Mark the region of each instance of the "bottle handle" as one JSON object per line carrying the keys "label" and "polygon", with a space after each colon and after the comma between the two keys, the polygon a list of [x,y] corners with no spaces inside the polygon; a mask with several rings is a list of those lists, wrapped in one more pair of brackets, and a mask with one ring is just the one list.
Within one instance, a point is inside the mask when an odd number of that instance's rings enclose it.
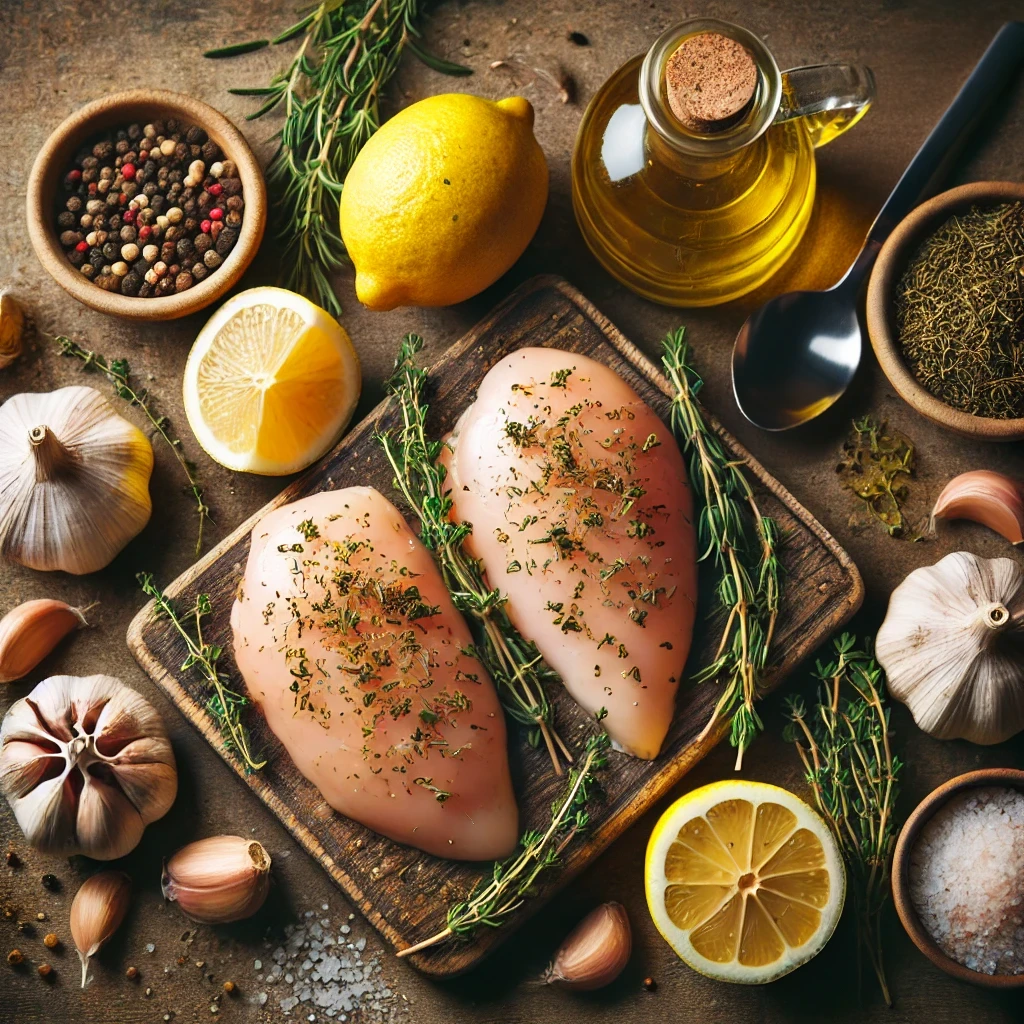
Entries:
{"label": "bottle handle", "polygon": [[861,64],[824,64],[791,69],[782,73],[782,97],[773,124],[798,118],[804,119],[812,144],[816,148],[823,146],[856,124],[867,111],[875,95],[875,78],[870,68]]}

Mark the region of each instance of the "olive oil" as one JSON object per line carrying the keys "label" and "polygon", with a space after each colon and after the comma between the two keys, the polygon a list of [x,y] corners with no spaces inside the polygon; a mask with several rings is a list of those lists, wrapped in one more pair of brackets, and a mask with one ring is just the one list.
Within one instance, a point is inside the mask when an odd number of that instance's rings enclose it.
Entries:
{"label": "olive oil", "polygon": [[[792,254],[809,223],[815,195],[816,172],[814,148],[841,133],[864,113],[871,95],[854,103],[840,102],[801,117],[795,95],[759,39],[736,27],[702,18],[668,30],[646,56],[635,57],[618,70],[595,95],[581,122],[572,162],[573,203],[580,228],[591,250],[610,273],[644,297],[675,306],[709,306],[734,299],[766,282]],[[685,39],[709,30],[741,40],[758,66],[758,87],[749,109],[723,131],[702,133],[687,128],[674,117],[666,100],[665,57]],[[823,69],[814,69],[819,87]]]}

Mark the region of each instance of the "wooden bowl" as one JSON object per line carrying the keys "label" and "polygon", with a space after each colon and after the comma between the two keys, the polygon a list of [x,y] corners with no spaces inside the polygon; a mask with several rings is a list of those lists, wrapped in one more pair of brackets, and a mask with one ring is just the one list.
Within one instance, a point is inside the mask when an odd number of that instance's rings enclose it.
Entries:
{"label": "wooden bowl", "polygon": [[882,247],[874,266],[868,286],[866,311],[869,336],[876,356],[890,382],[901,397],[921,415],[961,435],[995,441],[1010,441],[1024,438],[1024,418],[1004,419],[976,416],[950,406],[931,394],[915,377],[905,363],[897,339],[893,317],[895,288],[910,259],[922,241],[952,215],[965,211],[974,204],[990,205],[1024,200],[1024,184],[1009,182],[977,182],[951,189],[920,205],[899,224]]}
{"label": "wooden bowl", "polygon": [[[239,279],[257,252],[265,230],[267,211],[266,187],[259,164],[242,135],[228,119],[205,103],[171,91],[138,89],[113,94],[83,106],[55,129],[36,157],[27,185],[27,214],[29,234],[36,253],[46,270],[67,292],[86,305],[101,312],[139,321],[157,321],[180,318],[206,307],[227,292]],[[202,127],[236,165],[243,190],[245,208],[239,239],[221,265],[203,280],[184,292],[167,296],[139,298],[106,291],[87,279],[69,262],[59,241],[56,219],[56,192],[80,144],[106,129],[123,127],[133,122],[148,122],[156,118],[172,118]]]}
{"label": "wooden bowl", "polygon": [[1024,987],[1024,975],[989,975],[972,970],[949,957],[940,947],[922,925],[911,900],[909,878],[911,852],[923,828],[937,811],[953,797],[970,788],[987,787],[1009,787],[1024,791],[1024,771],[1015,769],[981,769],[958,776],[937,787],[915,809],[902,828],[895,848],[892,872],[893,901],[901,922],[914,944],[932,963],[951,976],[983,987],[1009,989]]}

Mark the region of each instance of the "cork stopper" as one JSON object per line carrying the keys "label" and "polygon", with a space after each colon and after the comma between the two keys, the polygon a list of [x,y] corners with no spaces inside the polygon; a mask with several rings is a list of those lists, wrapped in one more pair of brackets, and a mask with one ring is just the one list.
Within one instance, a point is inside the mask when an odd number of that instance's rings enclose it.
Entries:
{"label": "cork stopper", "polygon": [[665,66],[667,100],[672,113],[686,127],[697,132],[712,132],[721,130],[736,122],[751,104],[757,84],[757,65],[751,53],[739,42],[719,33],[707,32],[688,37],[669,57]]}

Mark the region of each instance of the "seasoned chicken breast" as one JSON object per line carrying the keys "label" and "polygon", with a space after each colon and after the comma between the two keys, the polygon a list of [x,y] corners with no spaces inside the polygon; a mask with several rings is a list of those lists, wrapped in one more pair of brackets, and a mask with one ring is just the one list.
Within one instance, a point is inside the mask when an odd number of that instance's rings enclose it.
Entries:
{"label": "seasoned chicken breast", "polygon": [[310,496],[271,512],[254,529],[243,584],[232,612],[234,655],[249,692],[300,771],[336,810],[395,840],[439,856],[467,860],[490,860],[510,854],[517,842],[517,811],[510,779],[503,712],[493,684],[482,664],[464,652],[472,642],[467,626],[454,607],[433,560],[394,506],[373,488],[355,487]]}
{"label": "seasoned chicken breast", "polygon": [[482,561],[492,585],[508,595],[508,615],[521,632],[532,639],[578,703],[592,714],[606,709],[604,724],[617,747],[644,759],[656,758],[667,732],[692,635],[697,585],[691,493],[683,460],[671,433],[649,406],[611,369],[586,357],[553,349],[524,348],[501,360],[483,379],[476,399],[455,426],[445,455],[456,517],[473,525],[470,548]]}

